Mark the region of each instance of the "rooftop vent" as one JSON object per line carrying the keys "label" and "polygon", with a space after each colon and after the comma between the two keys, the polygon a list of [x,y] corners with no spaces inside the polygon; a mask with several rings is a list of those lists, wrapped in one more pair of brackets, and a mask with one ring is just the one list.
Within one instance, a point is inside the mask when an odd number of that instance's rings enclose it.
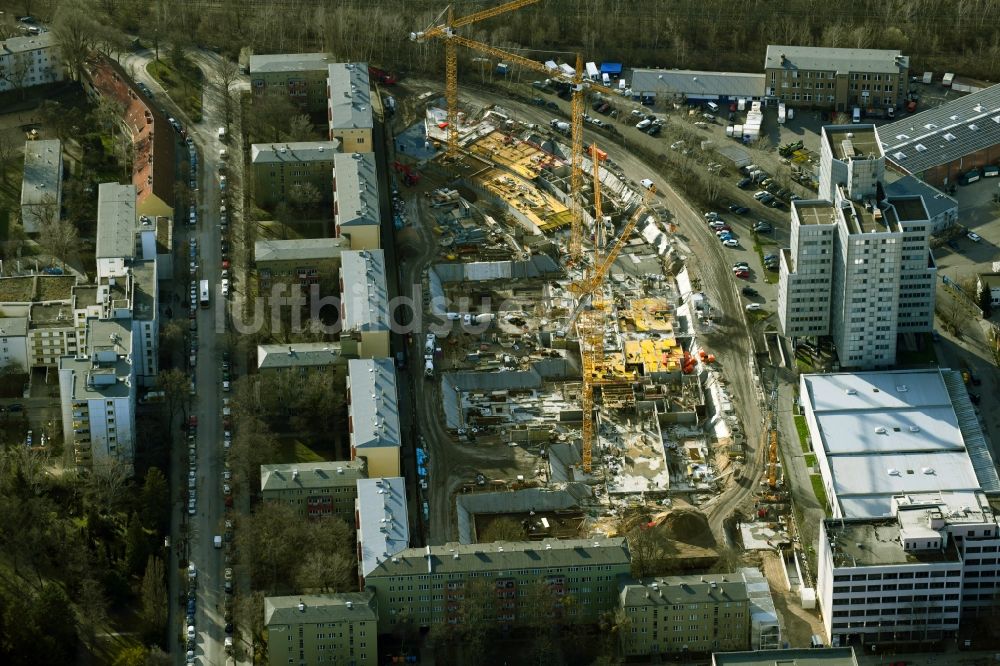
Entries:
{"label": "rooftop vent", "polygon": [[978,129],[978,127],[975,123],[968,125],[968,128],[972,131],[977,131]]}
{"label": "rooftop vent", "polygon": [[927,150],[926,146],[922,144],[916,144],[915,149],[919,152],[926,152]]}
{"label": "rooftop vent", "polygon": [[909,428],[910,432],[916,433],[921,431],[920,427],[915,425],[911,425]]}
{"label": "rooftop vent", "polygon": [[887,433],[887,429],[883,426],[878,426],[880,427],[875,428],[875,433],[880,434],[885,434]]}
{"label": "rooftop vent", "polygon": [[950,141],[955,141],[957,137],[954,134],[950,133],[944,133],[943,138],[947,141],[952,142]]}
{"label": "rooftop vent", "polygon": [[852,388],[850,388],[846,390],[846,394],[849,395],[857,395],[857,390]]}
{"label": "rooftop vent", "polygon": [[935,474],[935,470],[933,468],[929,467],[922,467],[921,470],[922,474],[927,475],[933,475]]}
{"label": "rooftop vent", "polygon": [[305,607],[306,609],[305,603],[300,600],[298,604],[298,610],[301,612],[305,612]]}
{"label": "rooftop vent", "polygon": [[901,471],[895,468],[888,468],[887,472],[889,476],[901,476]]}
{"label": "rooftop vent", "polygon": [[908,392],[909,390],[908,386],[906,385],[897,385],[896,388],[897,392]]}
{"label": "rooftop vent", "polygon": [[347,601],[346,604],[345,603],[347,609],[349,610],[353,608],[353,602],[351,601]]}

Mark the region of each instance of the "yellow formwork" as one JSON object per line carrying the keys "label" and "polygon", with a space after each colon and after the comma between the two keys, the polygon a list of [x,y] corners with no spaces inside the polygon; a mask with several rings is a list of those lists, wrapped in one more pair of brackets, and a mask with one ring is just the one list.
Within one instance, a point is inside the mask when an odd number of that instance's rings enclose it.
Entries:
{"label": "yellow formwork", "polygon": [[683,360],[683,351],[674,338],[631,340],[625,342],[624,347],[625,362],[627,366],[641,366],[644,374],[663,372],[675,372],[680,371]]}
{"label": "yellow formwork", "polygon": [[665,299],[644,298],[631,300],[628,309],[621,310],[619,314],[624,320],[632,325],[637,332],[673,333],[674,309]]}

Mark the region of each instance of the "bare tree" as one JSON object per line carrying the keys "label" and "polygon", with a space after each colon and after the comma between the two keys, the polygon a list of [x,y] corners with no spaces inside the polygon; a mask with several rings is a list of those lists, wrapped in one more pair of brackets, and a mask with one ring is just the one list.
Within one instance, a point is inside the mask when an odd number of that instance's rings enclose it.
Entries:
{"label": "bare tree", "polygon": [[168,410],[168,432],[172,433],[173,424],[179,412],[182,408],[189,394],[190,378],[181,370],[173,368],[158,373],[156,382],[158,389],[164,393],[164,397]]}
{"label": "bare tree", "polygon": [[503,517],[492,521],[480,534],[477,541],[481,543],[485,543],[497,541],[522,541],[527,538],[527,534],[523,526],[514,519],[507,517]]}
{"label": "bare tree", "polygon": [[299,210],[310,208],[318,204],[322,199],[322,194],[314,184],[307,182],[299,182],[292,184],[289,188],[287,198],[293,207]]}
{"label": "bare tree", "polygon": [[95,36],[99,30],[99,23],[94,19],[95,13],[90,3],[86,0],[63,0],[57,9],[53,29],[60,46],[60,52],[67,66],[68,74],[72,80],[80,80],[84,69],[84,64],[95,43]]}
{"label": "bare tree", "polygon": [[8,181],[7,174],[8,167],[11,163],[19,154],[19,148],[23,145],[20,140],[14,138],[17,136],[14,131],[0,131],[0,182],[6,185]]}
{"label": "bare tree", "polygon": [[0,81],[6,82],[12,90],[20,90],[22,99],[26,96],[25,83],[26,83],[31,61],[24,53],[18,52],[10,54],[9,61],[5,64],[0,61]]}
{"label": "bare tree", "polygon": [[163,560],[151,555],[148,559],[142,583],[142,616],[151,634],[159,634],[166,626],[168,611],[168,596],[165,581]]}
{"label": "bare tree", "polygon": [[47,219],[42,221],[38,229],[38,243],[50,254],[61,262],[63,267],[79,246],[79,234],[75,224],[68,221],[62,221]]}
{"label": "bare tree", "polygon": [[223,57],[214,72],[214,83],[221,97],[226,129],[230,127],[232,120],[232,115],[237,101],[235,85],[239,76],[239,64]]}

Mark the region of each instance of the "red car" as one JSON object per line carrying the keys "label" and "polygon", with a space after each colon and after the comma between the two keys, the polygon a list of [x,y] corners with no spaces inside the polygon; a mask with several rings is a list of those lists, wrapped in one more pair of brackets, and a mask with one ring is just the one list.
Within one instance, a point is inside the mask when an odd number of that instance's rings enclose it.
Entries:
{"label": "red car", "polygon": [[221,269],[229,269],[230,267],[230,261],[227,259],[223,259],[221,263],[222,263],[221,267],[223,268]]}
{"label": "red car", "polygon": [[750,274],[749,272],[744,270],[739,270],[741,271],[735,271],[734,274],[737,278],[746,279],[748,279]]}

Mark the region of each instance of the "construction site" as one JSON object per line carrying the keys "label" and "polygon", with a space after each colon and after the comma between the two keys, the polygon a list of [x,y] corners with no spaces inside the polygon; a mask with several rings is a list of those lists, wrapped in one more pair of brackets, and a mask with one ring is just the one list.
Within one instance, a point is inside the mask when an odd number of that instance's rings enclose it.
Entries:
{"label": "construction site", "polygon": [[[464,19],[410,36],[416,40],[444,39],[449,72],[444,99],[427,96],[399,140],[394,189],[412,188],[418,196],[407,217],[432,228],[436,251],[424,269],[426,334],[420,341],[424,382],[435,389],[416,392],[440,422],[447,442],[425,442],[431,460],[439,456],[420,492],[431,536],[474,544],[501,519],[528,540],[642,533],[657,543],[657,559],[666,571],[706,570],[715,564],[723,547],[739,547],[744,536],[772,551],[790,542],[782,510],[787,511],[773,426],[765,442],[747,441],[725,373],[702,332],[714,330],[713,314],[689,274],[674,215],[658,200],[653,182],[631,182],[602,147],[584,144],[582,110],[596,98],[617,92],[585,77],[582,66],[555,69],[454,34]],[[500,106],[459,107],[453,58],[459,45],[563,82],[572,93],[573,117],[541,125]],[[725,491],[750,486],[752,492],[726,511],[744,519],[722,530],[707,519]],[[442,508],[428,513],[427,502]]]}

